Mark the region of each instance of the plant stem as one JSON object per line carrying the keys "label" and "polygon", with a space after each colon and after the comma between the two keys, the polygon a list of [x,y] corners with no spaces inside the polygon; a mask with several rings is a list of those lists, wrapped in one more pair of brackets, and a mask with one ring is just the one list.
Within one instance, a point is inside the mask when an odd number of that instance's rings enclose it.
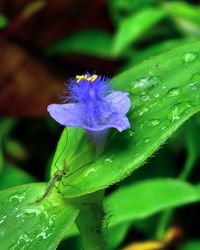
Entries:
{"label": "plant stem", "polygon": [[[175,209],[171,209],[164,211],[161,215],[161,217],[157,227],[156,236],[157,239],[162,239],[166,231],[169,226],[173,216],[174,210]],[[194,154],[193,153],[189,151],[188,156],[185,163],[183,168],[179,175],[178,175],[177,179],[184,181],[187,180],[193,168],[194,163],[196,159]]]}
{"label": "plant stem", "polygon": [[84,196],[81,197],[75,200],[75,204],[77,205],[77,200],[78,200],[78,206],[80,210],[80,212],[76,220],[76,224],[78,228],[81,235],[84,250],[104,250],[105,248],[105,241],[102,224],[103,225],[104,214],[103,203],[104,191],[98,191],[98,192]]}

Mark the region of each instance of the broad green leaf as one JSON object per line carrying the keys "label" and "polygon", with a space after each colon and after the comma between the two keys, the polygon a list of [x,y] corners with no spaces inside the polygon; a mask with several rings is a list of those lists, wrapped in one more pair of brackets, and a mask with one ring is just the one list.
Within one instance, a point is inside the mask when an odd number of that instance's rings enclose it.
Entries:
{"label": "broad green leaf", "polygon": [[[129,92],[132,104],[131,110],[128,115],[132,128],[122,133],[115,132],[110,134],[107,147],[104,152],[94,163],[83,168],[79,171],[67,178],[63,178],[65,185],[71,185],[71,187],[60,185],[60,189],[66,197],[73,197],[93,192],[107,187],[125,178],[144,163],[184,122],[200,110],[200,74],[199,70],[200,58],[200,42],[195,43],[180,47],[146,61],[123,73],[112,79],[114,88]],[[63,151],[63,147],[66,143],[66,131],[61,137],[55,159],[62,151],[62,160],[65,159],[69,165],[71,172],[88,162],[94,161],[89,145],[84,138],[84,134],[81,129],[76,134],[77,128],[67,128],[68,140],[67,145]],[[55,161],[52,167],[52,173],[56,172]],[[77,189],[76,195],[73,190]]]}
{"label": "broad green leaf", "polygon": [[[199,186],[195,187],[183,181],[167,178],[158,178],[154,179],[150,179],[146,180],[119,188],[106,198],[104,204],[107,215],[112,214],[111,218],[108,224],[108,235],[111,235],[115,230],[123,233],[123,228],[125,231],[126,226],[121,229],[120,225],[128,225],[127,222],[131,222],[136,221],[147,218],[157,213],[165,210],[171,208],[175,208],[186,205],[196,202],[200,202],[200,190]],[[69,234],[66,234],[66,237],[70,237],[78,235],[78,231],[75,226],[74,226],[69,229]]]}
{"label": "broad green leaf", "polygon": [[199,250],[200,248],[200,240],[192,240],[187,242],[180,248],[178,249],[180,250]]}
{"label": "broad green leaf", "polygon": [[191,43],[193,43],[197,41],[197,39],[191,38],[180,38],[182,39],[178,39],[168,40],[149,47],[148,48],[137,51],[134,51],[133,56],[132,54],[133,59],[132,62],[129,62],[129,69],[132,64],[132,66],[138,63],[143,61],[143,60],[151,58],[152,56],[156,56],[162,53],[164,53],[170,50],[171,49]]}
{"label": "broad green leaf", "polygon": [[91,55],[99,57],[108,58],[112,57],[111,50],[112,39],[111,35],[110,35],[104,31],[98,30],[85,30],[83,31],[77,32],[68,37],[64,38],[56,43],[52,45],[47,49],[47,53],[52,54],[78,53],[81,54]]}
{"label": "broad green leaf", "polygon": [[4,189],[10,187],[17,186],[15,185],[20,185],[28,183],[35,181],[35,179],[30,175],[24,171],[12,165],[8,164],[6,164],[6,165],[3,169],[0,175],[0,189]]}
{"label": "broad green leaf", "polygon": [[105,206],[108,211],[112,211],[112,225],[114,225],[130,221],[146,218],[156,213],[169,208],[174,208],[195,202],[200,201],[200,194],[198,190],[193,186],[185,182],[173,179],[161,178],[156,179],[152,179],[143,181],[133,185],[122,187],[109,196],[106,201]]}
{"label": "broad green leaf", "polygon": [[200,150],[200,146],[199,142],[200,140],[199,127],[197,124],[195,119],[192,119],[192,121],[187,123],[186,140],[185,146],[186,146],[187,153],[187,157],[182,171],[179,176],[179,179],[187,179],[191,173],[192,170],[195,164],[199,158],[200,156],[199,154]]}
{"label": "broad green leaf", "polygon": [[45,186],[46,185],[37,183],[38,184],[29,184],[4,190],[0,192],[0,232],[1,250],[14,249],[28,249],[33,250],[37,249],[44,250],[48,249],[51,250],[56,249],[65,232],[73,223],[78,213],[77,209],[66,203],[61,195],[54,190],[52,192],[50,196],[37,205],[32,203],[43,193]]}
{"label": "broad green leaf", "polygon": [[199,36],[200,34],[200,21],[199,17],[200,13],[200,9],[199,6],[194,5],[184,2],[176,1],[178,2],[168,2],[163,4],[163,7],[168,13],[172,18],[176,24],[176,25],[184,34],[189,35],[195,35]]}
{"label": "broad green leaf", "polygon": [[154,26],[165,16],[165,12],[163,10],[156,8],[145,8],[130,16],[125,18],[121,21],[120,21],[118,29],[113,42],[113,53],[116,55],[120,54],[120,53],[132,43],[134,42],[144,34],[144,33],[148,31]]}

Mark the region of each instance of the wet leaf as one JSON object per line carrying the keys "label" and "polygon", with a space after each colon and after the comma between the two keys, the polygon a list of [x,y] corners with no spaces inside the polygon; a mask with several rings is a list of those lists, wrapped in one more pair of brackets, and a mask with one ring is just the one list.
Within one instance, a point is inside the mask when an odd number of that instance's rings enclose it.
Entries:
{"label": "wet leaf", "polygon": [[2,250],[13,249],[28,249],[32,250],[39,249],[56,249],[65,232],[73,223],[77,215],[78,210],[66,203],[61,195],[59,195],[54,189],[50,196],[37,205],[32,203],[41,195],[44,190],[45,186],[44,184],[28,184],[26,185],[20,186],[1,191],[0,194],[0,233],[1,246],[3,246]]}
{"label": "wet leaf", "polygon": [[[131,129],[122,133],[114,133],[110,136],[110,140],[104,153],[97,159],[95,163],[91,164],[65,179],[65,184],[70,184],[80,191],[75,193],[75,189],[65,186],[60,186],[66,196],[76,196],[96,191],[107,187],[125,178],[144,163],[184,122],[200,110],[200,75],[199,71],[200,55],[200,42],[195,43],[180,47],[144,62],[112,79],[114,88],[130,92],[132,106],[128,116],[131,122]],[[68,163],[72,171],[84,164],[88,162],[94,161],[89,145],[86,141],[84,147],[84,132],[75,128],[68,128],[68,144],[64,150],[62,146],[66,144],[66,132],[62,134],[55,156],[56,160],[62,152],[62,156]],[[52,166],[52,172],[56,171],[55,160]]]}

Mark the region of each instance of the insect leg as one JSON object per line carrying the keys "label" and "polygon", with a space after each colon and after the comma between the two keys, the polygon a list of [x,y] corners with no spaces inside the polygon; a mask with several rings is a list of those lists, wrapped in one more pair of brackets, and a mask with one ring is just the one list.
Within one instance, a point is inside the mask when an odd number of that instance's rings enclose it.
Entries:
{"label": "insect leg", "polygon": [[68,134],[66,128],[64,130],[66,133],[66,138],[67,136],[66,142],[63,148],[56,161],[55,162],[55,166],[58,171],[59,169],[58,165],[57,165],[59,160],[61,156],[65,150],[67,146],[68,142]]}

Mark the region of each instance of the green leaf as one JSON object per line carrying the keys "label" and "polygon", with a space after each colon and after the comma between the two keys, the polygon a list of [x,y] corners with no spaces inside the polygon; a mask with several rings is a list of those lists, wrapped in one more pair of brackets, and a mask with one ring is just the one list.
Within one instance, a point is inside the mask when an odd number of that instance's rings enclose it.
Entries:
{"label": "green leaf", "polygon": [[[132,128],[122,133],[115,132],[110,134],[107,147],[103,154],[93,163],[81,169],[67,178],[63,178],[64,185],[71,185],[71,187],[60,185],[60,189],[66,197],[72,197],[94,192],[98,190],[103,189],[125,178],[144,163],[183,123],[193,115],[200,110],[200,75],[199,71],[200,57],[200,43],[199,42],[183,46],[178,48],[144,62],[121,74],[112,79],[114,88],[129,92],[132,104],[131,109],[128,115]],[[83,131],[75,128],[67,128],[68,134],[68,142],[66,139],[66,131],[61,137],[55,158],[59,156],[62,147],[67,143],[67,145],[62,154],[61,160],[66,159],[71,172],[81,166],[94,160],[93,156],[89,143],[85,140]],[[52,166],[52,173],[56,172],[55,161]]]}
{"label": "green leaf", "polygon": [[107,211],[112,211],[112,226],[132,220],[144,219],[156,213],[169,208],[173,208],[196,202],[200,200],[200,194],[198,190],[193,186],[185,182],[173,179],[161,178],[156,179],[152,179],[143,181],[133,185],[122,187],[109,196],[106,201],[105,206]]}
{"label": "green leaf", "polygon": [[132,64],[132,66],[138,63],[143,61],[143,60],[151,58],[152,56],[156,56],[162,53],[164,53],[170,50],[171,49],[191,43],[197,42],[198,40],[194,38],[188,38],[188,37],[186,38],[179,39],[167,40],[165,41],[149,47],[148,48],[137,51],[134,51],[133,55],[133,59],[129,64],[129,69]]}
{"label": "green leaf", "polygon": [[194,5],[184,2],[176,1],[178,2],[168,2],[163,4],[163,9],[165,9],[171,17],[175,23],[178,29],[182,31],[183,33],[187,35],[198,36],[200,35],[200,21],[199,17],[200,13],[200,9],[199,6]]}
{"label": "green leaf", "polygon": [[132,43],[139,39],[144,33],[148,31],[154,26],[165,16],[165,12],[163,10],[155,8],[145,8],[124,19],[119,23],[119,26],[113,42],[113,53],[117,55],[119,54]]}
{"label": "green leaf", "polygon": [[33,250],[38,249],[43,250],[47,249],[51,250],[56,248],[61,240],[65,232],[72,224],[77,216],[78,210],[65,202],[62,196],[58,194],[54,189],[51,194],[51,195],[44,200],[39,204],[33,204],[38,197],[43,193],[45,186],[44,184],[29,184],[20,186],[1,191],[0,194],[0,232],[1,250],[14,249],[28,249]]}
{"label": "green leaf", "polygon": [[193,241],[189,241],[184,244],[180,249],[181,250],[199,250],[200,248],[200,241],[198,240],[191,240]]}
{"label": "green leaf", "polygon": [[52,45],[47,49],[47,53],[52,54],[53,54],[76,53],[90,55],[104,58],[108,58],[112,57],[111,50],[112,39],[111,35],[110,35],[104,31],[98,30],[85,30],[83,31],[77,32],[68,37],[64,38],[56,43]]}
{"label": "green leaf", "polygon": [[199,127],[195,119],[193,119],[187,123],[187,131],[185,132],[186,136],[186,143],[187,157],[182,171],[179,176],[179,179],[183,179],[184,180],[188,178],[191,173],[192,170],[195,165],[195,164],[199,158],[200,147],[199,140],[200,142]]}
{"label": "green leaf", "polygon": [[8,164],[3,168],[3,169],[0,175],[0,189],[4,189],[10,187],[17,186],[15,185],[20,185],[32,182],[36,181],[35,180],[33,177],[24,171],[12,165]]}
{"label": "green leaf", "polygon": [[[196,202],[200,202],[200,190],[199,186],[193,186],[183,181],[167,178],[157,178],[155,179],[150,179],[136,183],[136,184],[129,185],[119,188],[106,198],[104,204],[107,216],[112,215],[110,220],[108,224],[108,237],[113,238],[112,235],[115,231],[119,233],[119,235],[123,234],[127,231],[128,227],[127,222],[132,223],[130,222],[136,221],[147,218],[157,213],[171,208],[175,208],[186,205]],[[78,231],[74,225],[69,231],[69,234],[66,234],[66,237],[74,236],[78,234]],[[109,244],[117,244],[117,238],[114,242],[110,241]],[[155,225],[155,218],[154,223]]]}

